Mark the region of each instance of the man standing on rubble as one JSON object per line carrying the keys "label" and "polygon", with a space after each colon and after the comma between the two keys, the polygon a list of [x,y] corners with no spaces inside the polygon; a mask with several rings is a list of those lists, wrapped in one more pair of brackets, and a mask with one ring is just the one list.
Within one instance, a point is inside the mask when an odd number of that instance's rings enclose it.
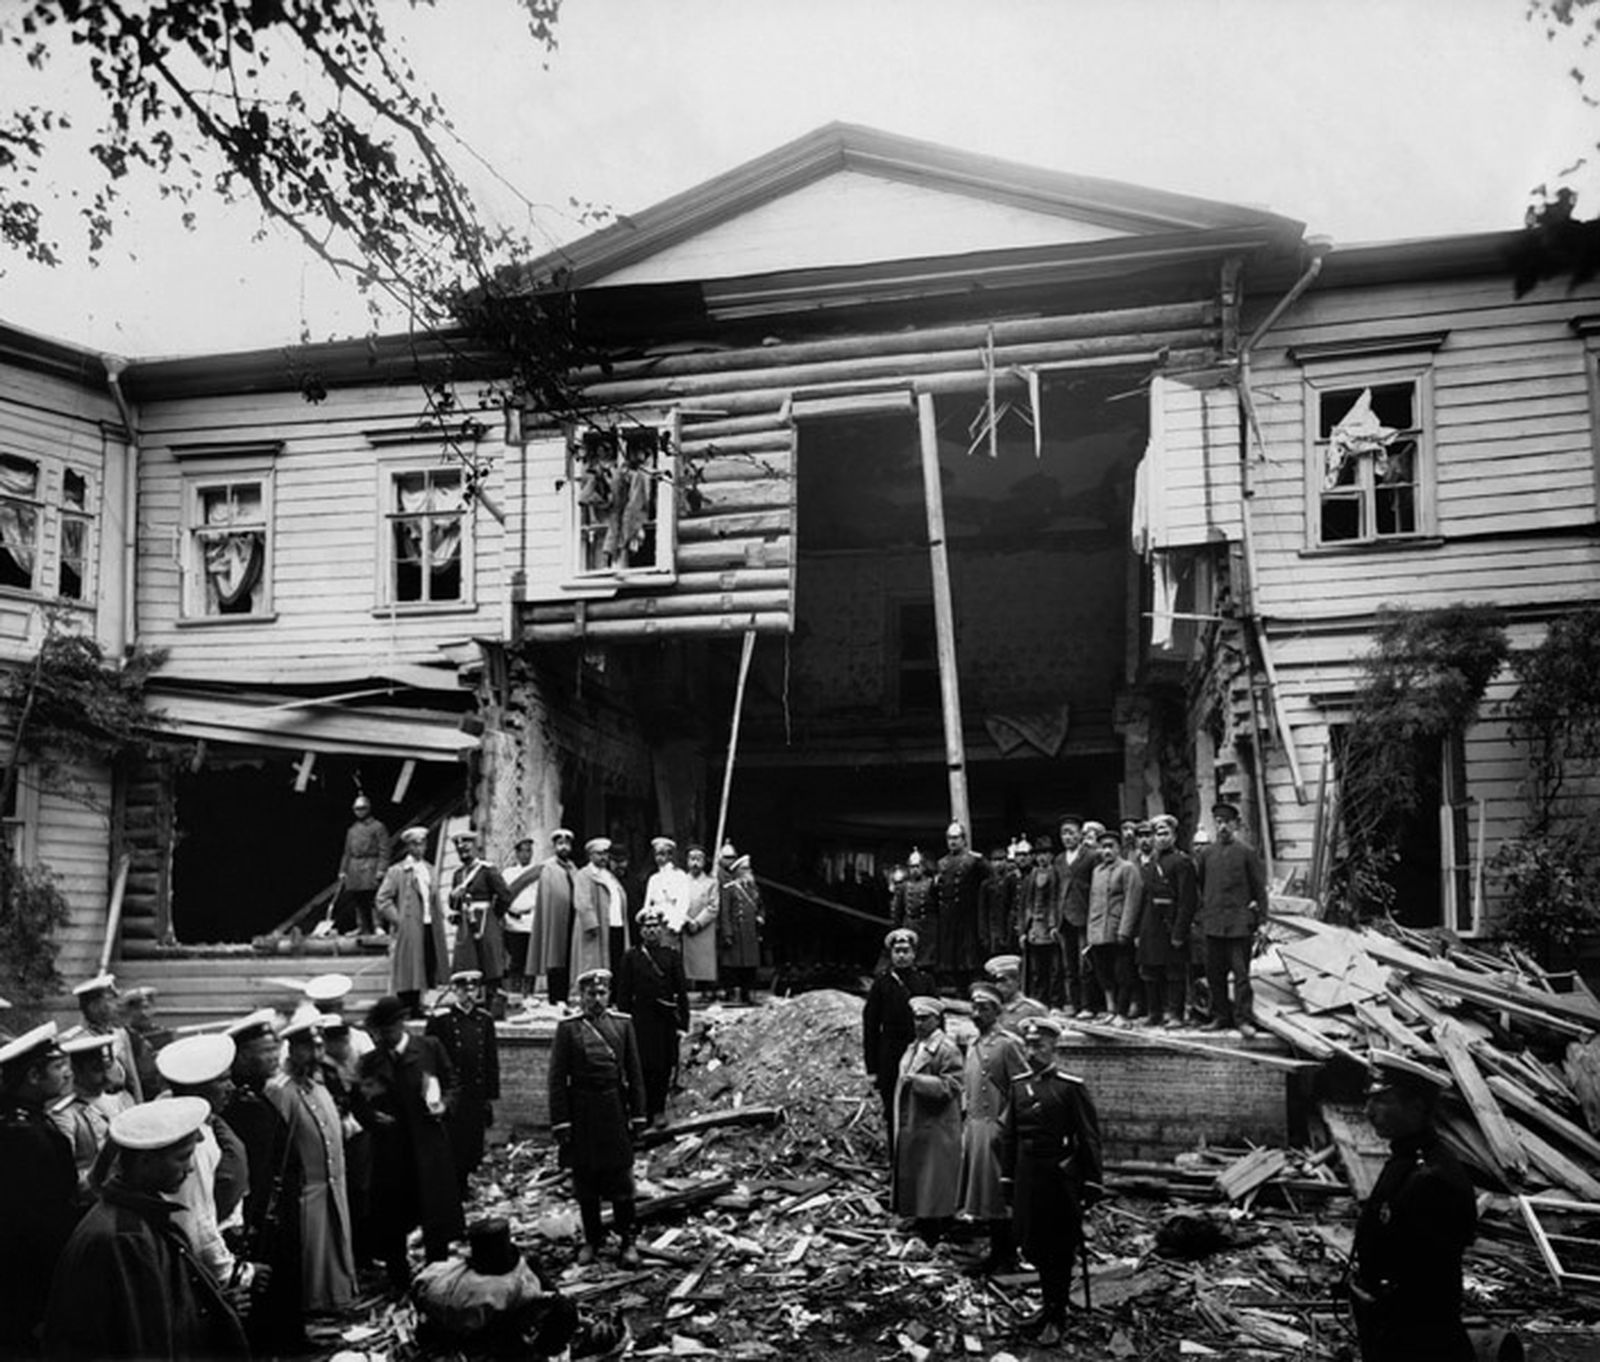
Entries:
{"label": "man standing on rubble", "polygon": [[1001,1181],[1000,1139],[1004,1112],[1010,1100],[1013,1080],[1029,1071],[1027,1056],[1019,1039],[999,1026],[1002,1002],[999,992],[992,984],[974,983],[970,992],[977,1034],[967,1047],[963,1076],[963,1103],[965,1119],[962,1134],[960,1209],[975,1222],[989,1226],[988,1254],[974,1269],[979,1276],[1008,1270],[1016,1259],[1011,1220]]}
{"label": "man standing on rubble", "polygon": [[1449,1081],[1422,1064],[1399,1055],[1375,1050],[1366,1111],[1376,1133],[1390,1141],[1391,1153],[1357,1222],[1350,1293],[1363,1362],[1470,1362],[1475,1353],[1462,1322],[1462,1258],[1475,1233],[1475,1192],[1458,1160],[1442,1142],[1433,1122],[1438,1096]]}
{"label": "man standing on rubble", "polygon": [[887,967],[878,973],[865,1001],[863,1013],[863,1041],[864,1065],[880,1095],[884,1110],[886,1138],[892,1170],[896,1095],[900,1058],[916,1036],[910,999],[934,992],[933,976],[917,967],[918,935],[913,929],[902,927],[890,931],[883,940],[889,959]]}
{"label": "man standing on rubble", "polygon": [[[1256,1035],[1252,1011],[1252,991],[1249,973],[1252,944],[1268,910],[1268,893],[1261,861],[1255,850],[1238,837],[1240,816],[1237,807],[1221,802],[1214,807],[1217,840],[1198,865],[1199,892],[1199,924],[1205,938],[1205,973],[1211,1001],[1211,1018],[1203,1029],[1216,1032],[1234,1027],[1246,1038]],[[1187,938],[1191,924],[1180,916],[1176,937]],[[1229,991],[1230,975],[1233,987],[1231,1001]]]}
{"label": "man standing on rubble", "polygon": [[1039,1272],[1042,1309],[1020,1323],[1021,1331],[1047,1348],[1057,1344],[1064,1324],[1074,1255],[1083,1243],[1082,1216],[1101,1191],[1101,1148],[1097,1114],[1083,1081],[1057,1066],[1056,1046],[1063,1026],[1054,1017],[1044,1016],[1025,1019],[1023,1033],[1030,1069],[1013,1080],[1010,1100],[1002,1120],[1001,1149],[1002,1186],[1011,1202],[1016,1243]]}

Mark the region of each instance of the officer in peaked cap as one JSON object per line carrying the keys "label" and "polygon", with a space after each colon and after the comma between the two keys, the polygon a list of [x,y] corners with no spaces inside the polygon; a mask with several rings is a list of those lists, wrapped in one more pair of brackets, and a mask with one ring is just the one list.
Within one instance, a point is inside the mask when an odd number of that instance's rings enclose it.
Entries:
{"label": "officer in peaked cap", "polygon": [[126,1028],[115,1024],[118,994],[113,973],[102,972],[74,987],[72,991],[82,1012],[84,1028],[94,1033],[112,1035],[114,1064],[111,1085],[113,1092],[126,1088],[137,1102],[145,1099],[133,1045]]}
{"label": "officer in peaked cap", "polygon": [[984,964],[985,975],[993,985],[1000,999],[1001,1007],[999,1026],[1013,1035],[1020,1036],[1021,1023],[1028,1018],[1047,1015],[1048,1009],[1043,1003],[1023,993],[1021,987],[1022,958],[1018,954],[993,955]]}
{"label": "officer in peaked cap", "polygon": [[117,1151],[116,1163],[96,1203],[73,1234],[60,1259],[44,1324],[44,1350],[46,1357],[119,1357],[132,1355],[170,1358],[247,1356],[248,1348],[240,1321],[223,1293],[190,1253],[188,1236],[172,1219],[178,1205],[170,1199],[189,1173],[207,1116],[208,1103],[195,1097],[177,1097],[131,1107],[112,1120],[110,1138]]}
{"label": "officer in peaked cap", "polygon": [[1008,1190],[1017,1245],[1039,1271],[1043,1307],[1021,1325],[1022,1331],[1048,1347],[1058,1342],[1065,1318],[1073,1260],[1083,1241],[1082,1215],[1101,1190],[1101,1147],[1097,1114],[1084,1082],[1058,1066],[1056,1049],[1063,1027],[1053,1016],[1028,1017],[1021,1025],[1030,1068],[1012,1081],[1011,1099],[1002,1118],[1001,1145],[1002,1186]]}
{"label": "officer in peaked cap", "polygon": [[79,1201],[86,1206],[93,1201],[92,1171],[108,1137],[111,1118],[134,1103],[129,1093],[108,1091],[114,1061],[112,1055],[113,1037],[77,1028],[60,1036],[60,1047],[72,1067],[72,1091],[49,1106],[52,1121],[71,1145],[78,1178]]}
{"label": "officer in peaked cap", "polygon": [[1403,1055],[1376,1049],[1369,1054],[1372,1068],[1366,1109],[1375,1131],[1390,1142],[1391,1153],[1359,1217],[1355,1235],[1351,1283],[1352,1308],[1364,1362],[1470,1362],[1475,1354],[1462,1322],[1462,1258],[1475,1233],[1476,1205],[1472,1186],[1455,1155],[1444,1146],[1433,1122],[1439,1094],[1451,1084],[1444,1074]]}
{"label": "officer in peaked cap", "polygon": [[34,1332],[43,1314],[52,1271],[77,1217],[77,1177],[71,1147],[51,1121],[47,1109],[65,1094],[70,1080],[68,1061],[59,1047],[56,1023],[47,1022],[0,1046],[0,1355],[29,1354],[37,1348]]}
{"label": "officer in peaked cap", "polygon": [[486,1131],[494,1124],[493,1103],[500,1099],[499,1058],[495,1022],[484,1004],[482,972],[470,968],[452,973],[447,1001],[430,1015],[424,1033],[440,1041],[455,1067],[459,1088],[455,1103],[445,1118],[459,1194],[466,1199],[469,1175],[481,1165],[484,1155]]}

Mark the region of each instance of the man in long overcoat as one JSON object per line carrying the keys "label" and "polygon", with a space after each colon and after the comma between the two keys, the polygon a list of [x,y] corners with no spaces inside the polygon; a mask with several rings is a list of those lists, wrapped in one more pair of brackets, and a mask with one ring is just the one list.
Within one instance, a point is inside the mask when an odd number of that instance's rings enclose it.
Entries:
{"label": "man in long overcoat", "polygon": [[719,969],[728,982],[730,992],[736,988],[740,1002],[751,1003],[760,959],[761,932],[765,925],[765,911],[759,887],[756,882],[750,855],[738,856],[732,865],[733,878],[724,887],[717,924]]}
{"label": "man in long overcoat", "polygon": [[1149,1025],[1178,1029],[1183,1025],[1189,970],[1189,942],[1179,934],[1179,923],[1192,922],[1197,906],[1197,880],[1193,862],[1176,844],[1177,818],[1167,813],[1152,819],[1153,851],[1142,867],[1145,906],[1136,943],[1137,965],[1146,985]]}
{"label": "man in long overcoat", "polygon": [[397,997],[380,998],[369,1011],[366,1025],[377,1043],[374,1051],[361,1060],[356,1113],[373,1137],[372,1197],[375,1240],[394,1287],[404,1289],[411,1280],[405,1242],[411,1229],[421,1226],[427,1261],[448,1257],[451,1242],[463,1232],[464,1220],[444,1118],[456,1096],[456,1070],[442,1044],[434,1037],[409,1035],[405,1025],[407,1010]]}
{"label": "man in long overcoat", "polygon": [[989,1226],[989,1248],[979,1270],[987,1274],[1007,1269],[1015,1259],[1010,1213],[1001,1182],[1000,1142],[1003,1116],[1010,1100],[1013,1080],[1028,1070],[1027,1056],[1019,1038],[998,1026],[1002,1003],[998,989],[980,982],[971,988],[972,1011],[978,1032],[966,1050],[963,1074],[963,1124],[960,1203],[962,1212],[976,1222]]}
{"label": "man in long overcoat", "polygon": [[373,816],[371,801],[364,794],[357,796],[352,805],[353,821],[347,828],[338,872],[337,925],[341,931],[356,930],[369,934],[375,930],[374,907],[376,890],[388,865],[390,853],[390,835],[384,824]]}
{"label": "man in long overcoat", "polygon": [[[1205,940],[1205,968],[1212,1013],[1205,1030],[1224,1030],[1235,1025],[1246,1038],[1255,1035],[1252,1008],[1253,997],[1249,969],[1253,939],[1265,920],[1269,906],[1268,890],[1260,857],[1239,835],[1240,814],[1236,806],[1219,802],[1213,810],[1218,836],[1198,864],[1199,896],[1198,921]],[[1182,935],[1188,935],[1189,923],[1184,921]]]}
{"label": "man in long overcoat", "polygon": [[288,1136],[298,1170],[298,1205],[285,1211],[298,1217],[302,1308],[311,1313],[335,1312],[347,1308],[356,1293],[356,1274],[347,1190],[343,1128],[336,1104],[323,1079],[322,1014],[315,1012],[292,1021],[282,1035],[289,1045],[285,1070],[268,1081],[265,1092],[287,1124]]}
{"label": "man in long overcoat", "polygon": [[1085,1019],[1094,1011],[1090,1004],[1099,994],[1085,960],[1089,897],[1093,872],[1097,859],[1093,835],[1102,829],[1098,823],[1086,822],[1077,814],[1064,814],[1058,822],[1062,849],[1054,861],[1060,895],[1059,929],[1066,1009]]}
{"label": "man in long overcoat", "polygon": [[983,957],[978,938],[980,893],[989,873],[987,862],[969,848],[967,831],[962,824],[953,821],[946,830],[947,854],[939,861],[933,883],[937,938],[936,959],[940,982],[965,991]]}
{"label": "man in long overcoat", "polygon": [[48,1022],[0,1045],[0,1355],[30,1354],[37,1344],[33,1333],[44,1313],[53,1268],[78,1218],[77,1179],[70,1144],[50,1120],[47,1109],[65,1094],[70,1080],[69,1062],[58,1047],[56,1023]]}
{"label": "man in long overcoat", "polygon": [[405,857],[387,870],[376,894],[376,910],[392,934],[390,949],[390,991],[406,1004],[411,1015],[422,1016],[421,992],[438,985],[446,973],[449,957],[443,909],[434,902],[432,871],[425,857],[429,831],[421,826],[405,829],[401,834]]}
{"label": "man in long overcoat", "polygon": [[912,997],[931,996],[935,990],[934,976],[916,966],[918,939],[915,930],[901,926],[889,932],[883,941],[889,958],[887,966],[877,974],[865,1000],[863,1012],[863,1065],[873,1080],[883,1104],[886,1136],[892,1168],[895,1116],[895,1097],[901,1057],[915,1038],[916,1028],[910,1004]]}
{"label": "man in long overcoat", "polygon": [[580,919],[574,929],[569,961],[572,979],[596,967],[615,970],[632,941],[627,915],[628,901],[626,889],[611,869],[610,861],[613,844],[608,837],[595,837],[585,843],[585,863],[573,877],[573,906]]}
{"label": "man in long overcoat", "polygon": [[1023,1022],[1023,1037],[1030,1069],[1013,1080],[1011,1098],[1002,1120],[1001,1152],[1002,1180],[1012,1203],[1015,1241],[1039,1273],[1043,1308],[1022,1324],[1022,1331],[1053,1347],[1064,1324],[1074,1255],[1083,1241],[1082,1215],[1101,1190],[1101,1147],[1097,1114],[1084,1082],[1057,1066],[1056,1046],[1062,1029],[1056,1018],[1032,1017]]}
{"label": "man in long overcoat", "polygon": [[575,922],[575,907],[580,896],[576,880],[578,870],[572,859],[575,838],[571,830],[559,827],[551,835],[552,854],[541,864],[529,943],[527,972],[531,981],[542,974],[546,977],[548,1001],[553,1004],[566,1004],[570,993],[574,939],[578,934]]}
{"label": "man in long overcoat", "polygon": [[668,1093],[679,1055],[679,1036],[688,1030],[690,1007],[680,952],[663,943],[664,916],[660,909],[646,907],[637,916],[641,942],[625,954],[615,978],[617,1008],[632,1018],[639,1051],[646,1103],[646,1119],[653,1124],[664,1124]]}
{"label": "man in long overcoat", "polygon": [[503,939],[503,922],[512,898],[500,871],[481,857],[478,836],[469,830],[458,834],[454,841],[461,863],[453,873],[449,895],[450,913],[456,928],[455,947],[451,964],[452,971],[475,970],[481,973],[486,1002],[492,1015],[504,1016],[504,1002],[500,990],[506,969],[506,952]]}
{"label": "man in long overcoat", "polygon": [[601,1198],[612,1201],[614,1222],[620,1241],[618,1264],[632,1269],[641,1263],[634,1243],[635,1225],[634,1142],[645,1122],[644,1083],[635,1029],[629,1016],[609,1010],[611,975],[608,970],[588,970],[578,981],[580,1013],[556,1024],[548,1070],[550,1120],[563,1165],[570,1167],[586,1240],[578,1256],[579,1265],[593,1264],[606,1235],[601,1220]]}
{"label": "man in long overcoat", "polygon": [[451,975],[451,991],[444,1005],[434,1010],[426,1025],[425,1034],[439,1040],[449,1055],[457,1074],[458,1096],[446,1119],[459,1193],[465,1201],[470,1174],[483,1163],[486,1131],[493,1122],[492,1104],[500,1098],[498,1043],[494,1019],[482,1005],[482,976],[477,970],[462,970]]}
{"label": "man in long overcoat", "polygon": [[963,1062],[959,1049],[942,1028],[943,1004],[936,998],[924,996],[911,999],[916,1038],[900,1058],[897,1080],[893,1208],[897,1214],[915,1219],[917,1231],[928,1243],[937,1242],[957,1208],[961,1163],[961,1106]]}
{"label": "man in long overcoat", "polygon": [[708,873],[706,851],[698,846],[690,846],[685,857],[690,883],[686,915],[681,934],[681,946],[685,976],[690,985],[702,989],[702,995],[715,989],[719,975],[717,935],[715,930],[720,911],[721,897],[718,877]]}
{"label": "man in long overcoat", "polygon": [[173,1195],[186,1176],[209,1105],[199,1097],[178,1097],[131,1107],[112,1120],[111,1139],[119,1152],[97,1203],[77,1226],[60,1257],[44,1321],[44,1356],[53,1359],[145,1358],[204,1359],[250,1355],[244,1330],[228,1299],[194,1258],[187,1236],[173,1218],[182,1211]]}

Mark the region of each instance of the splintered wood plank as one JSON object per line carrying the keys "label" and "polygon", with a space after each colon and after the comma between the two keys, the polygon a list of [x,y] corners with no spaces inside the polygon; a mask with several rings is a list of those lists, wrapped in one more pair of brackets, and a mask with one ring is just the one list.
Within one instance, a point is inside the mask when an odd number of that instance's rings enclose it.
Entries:
{"label": "splintered wood plank", "polygon": [[1396,1018],[1386,1002],[1377,999],[1371,1002],[1357,1002],[1354,1011],[1361,1021],[1405,1051],[1431,1059],[1439,1059],[1437,1048]]}
{"label": "splintered wood plank", "polygon": [[1533,1122],[1564,1140],[1575,1149],[1600,1162],[1600,1140],[1583,1128],[1546,1106],[1524,1088],[1502,1075],[1490,1075],[1487,1080],[1490,1090],[1520,1117]]}
{"label": "splintered wood plank", "polygon": [[1591,1201],[1600,1200],[1600,1182],[1565,1154],[1555,1148],[1535,1132],[1525,1127],[1514,1127],[1531,1164],[1554,1185],[1581,1198]]}
{"label": "splintered wood plank", "polygon": [[1371,1194],[1389,1154],[1388,1145],[1376,1133],[1361,1107],[1325,1102],[1318,1103],[1318,1111],[1336,1148],[1352,1191],[1358,1200],[1365,1201]]}
{"label": "splintered wood plank", "polygon": [[1257,1022],[1264,1028],[1300,1051],[1322,1060],[1332,1059],[1339,1051],[1335,1046],[1316,1032],[1299,1024],[1299,1018],[1271,1002],[1267,1001],[1258,994],[1254,1001],[1254,1011]]}
{"label": "splintered wood plank", "polygon": [[1503,1113],[1471,1054],[1469,1036],[1454,1020],[1445,1020],[1435,1031],[1435,1040],[1504,1177],[1511,1182],[1522,1180],[1527,1171],[1527,1157],[1514,1129]]}
{"label": "splintered wood plank", "polygon": [[1371,955],[1451,993],[1515,1015],[1528,1016],[1551,1025],[1575,1026],[1580,1032],[1600,1029],[1600,1006],[1584,995],[1548,993],[1522,984],[1511,974],[1494,977],[1475,974],[1409,949],[1376,933],[1368,933],[1364,941]]}
{"label": "splintered wood plank", "polygon": [[1440,1110],[1436,1121],[1442,1140],[1465,1165],[1478,1171],[1485,1178],[1504,1187],[1504,1181],[1493,1155],[1479,1128],[1465,1111]]}
{"label": "splintered wood plank", "polygon": [[1289,1165],[1289,1156],[1281,1149],[1262,1148],[1253,1150],[1218,1173],[1215,1186],[1230,1200],[1238,1200],[1285,1171]]}

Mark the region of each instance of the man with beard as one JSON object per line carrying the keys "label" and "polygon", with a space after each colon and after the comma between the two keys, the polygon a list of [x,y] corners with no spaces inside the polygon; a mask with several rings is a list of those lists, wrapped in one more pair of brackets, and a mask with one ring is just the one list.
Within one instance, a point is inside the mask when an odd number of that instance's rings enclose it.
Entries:
{"label": "man with beard", "polygon": [[355,1269],[346,1179],[343,1129],[337,1106],[323,1079],[322,1014],[311,1012],[291,1022],[282,1035],[289,1047],[284,1071],[267,1082],[266,1092],[286,1124],[298,1175],[298,1205],[284,1208],[287,1215],[296,1216],[300,1249],[300,1305],[311,1314],[345,1310],[355,1295]]}
{"label": "man with beard", "polygon": [[531,980],[542,974],[546,977],[548,1002],[562,1005],[568,1001],[572,972],[571,965],[575,936],[574,905],[579,891],[574,881],[578,872],[573,862],[574,835],[569,829],[558,828],[551,835],[552,854],[541,864],[529,943],[527,972]]}
{"label": "man with beard", "polygon": [[978,1031],[966,1050],[963,1075],[963,1102],[965,1117],[962,1134],[960,1209],[977,1224],[988,1224],[989,1250],[976,1271],[983,1276],[1008,1270],[1015,1258],[1010,1215],[1001,1181],[1000,1139],[1004,1114],[1010,1100],[1013,1080],[1029,1070],[1026,1054],[1019,1039],[998,1026],[1002,1004],[999,992],[991,984],[977,983],[971,988],[972,1014]]}
{"label": "man with beard", "polygon": [[895,928],[910,930],[916,942],[916,967],[931,974],[936,966],[937,925],[933,895],[933,882],[927,878],[925,858],[919,849],[914,848],[907,859],[905,877],[894,886],[891,903],[891,919]]}
{"label": "man with beard", "polygon": [[586,863],[577,873],[574,882],[574,902],[591,902],[599,930],[598,938],[575,941],[571,968],[575,975],[592,968],[616,968],[632,941],[627,919],[628,893],[610,865],[614,849],[611,839],[597,836],[585,842]]}
{"label": "man with beard", "polygon": [[663,941],[664,916],[659,909],[644,908],[637,917],[641,942],[625,954],[616,977],[617,1008],[632,1018],[639,1051],[645,1094],[646,1121],[656,1126],[665,1125],[665,1108],[672,1078],[678,1064],[679,1036],[689,1028],[689,1001],[680,953]]}
{"label": "man with beard", "polygon": [[960,822],[952,822],[946,830],[947,854],[938,862],[933,889],[937,928],[936,958],[940,982],[963,992],[977,968],[980,957],[978,945],[979,901],[981,888],[988,877],[988,863],[969,848],[967,830]]}
{"label": "man with beard", "polygon": [[548,1071],[550,1120],[562,1164],[571,1170],[574,1194],[579,1205],[584,1237],[577,1261],[581,1267],[594,1263],[605,1237],[601,1216],[601,1198],[610,1200],[619,1241],[618,1266],[636,1269],[641,1263],[635,1244],[634,1143],[645,1121],[644,1082],[634,1025],[627,1015],[610,1011],[611,972],[594,968],[578,978],[580,1013],[559,1022],[554,1033]]}
{"label": "man with beard", "polygon": [[506,967],[506,954],[501,926],[511,900],[506,884],[497,869],[481,858],[478,834],[467,829],[456,836],[455,845],[461,863],[453,873],[449,896],[450,912],[458,930],[451,970],[475,970],[481,973],[487,1007],[492,1016],[504,1016],[504,1000],[500,991]]}

